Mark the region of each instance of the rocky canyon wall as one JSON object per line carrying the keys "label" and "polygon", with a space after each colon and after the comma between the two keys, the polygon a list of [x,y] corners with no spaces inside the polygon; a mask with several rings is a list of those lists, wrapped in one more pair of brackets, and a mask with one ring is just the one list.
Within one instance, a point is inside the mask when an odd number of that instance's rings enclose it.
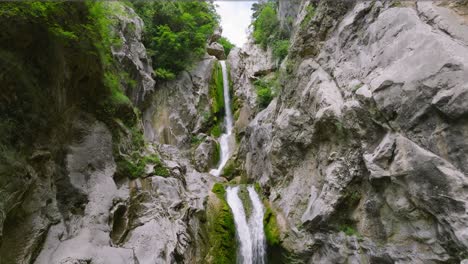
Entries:
{"label": "rocky canyon wall", "polygon": [[[291,7],[290,1],[279,1],[279,15],[295,13],[289,55],[279,68],[281,89],[277,97],[248,124],[240,148],[240,155],[248,180],[260,182],[278,214],[277,220],[282,231],[282,245],[285,251],[283,263],[301,263],[460,263],[467,255],[467,149],[467,94],[468,58],[466,5],[452,2],[411,1],[302,1],[300,10]],[[239,93],[253,83],[238,72],[256,73],[242,64],[232,75]],[[260,60],[257,54],[249,54],[245,60]]]}

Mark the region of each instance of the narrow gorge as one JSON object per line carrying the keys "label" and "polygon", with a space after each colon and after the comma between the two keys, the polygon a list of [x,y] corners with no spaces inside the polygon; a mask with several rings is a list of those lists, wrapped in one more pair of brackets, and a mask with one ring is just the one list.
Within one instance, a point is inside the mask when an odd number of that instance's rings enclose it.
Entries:
{"label": "narrow gorge", "polygon": [[235,46],[226,36],[241,23],[223,27],[227,13],[241,20],[244,9],[221,10],[229,3],[217,1],[26,1],[0,2],[0,264],[161,264],[165,263],[250,264],[304,263],[331,264],[411,264],[468,263],[468,0],[414,1],[372,0],[265,0],[232,3],[251,11],[246,43]]}

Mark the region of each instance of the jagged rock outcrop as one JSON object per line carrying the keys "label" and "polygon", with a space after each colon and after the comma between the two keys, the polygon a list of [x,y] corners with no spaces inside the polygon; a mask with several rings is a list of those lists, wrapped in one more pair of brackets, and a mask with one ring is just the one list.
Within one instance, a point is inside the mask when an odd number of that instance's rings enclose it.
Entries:
{"label": "jagged rock outcrop", "polygon": [[[423,1],[417,3],[382,1],[350,2],[318,1],[310,21],[301,21],[306,15],[308,2],[304,0],[292,39],[292,46],[284,67],[280,69],[284,75],[280,95],[252,120],[241,143],[240,155],[245,159],[244,167],[250,179],[261,183],[278,213],[278,222],[282,233],[282,248],[289,252],[288,259],[306,263],[458,263],[464,259],[468,251],[467,220],[468,199],[467,142],[463,136],[467,128],[466,115],[468,108],[466,104],[468,65],[468,48],[465,38],[468,27],[463,22],[466,17],[443,3]],[[236,78],[244,69],[242,65],[233,74],[236,89],[252,84],[246,79]]]}
{"label": "jagged rock outcrop", "polygon": [[143,119],[145,130],[145,136],[148,141],[154,141],[163,144],[169,144],[184,148],[188,148],[192,136],[198,134],[207,123],[206,113],[210,114],[210,105],[209,86],[215,61],[214,57],[206,55],[190,72],[182,72],[177,79],[163,83],[157,87],[150,105],[143,114]]}
{"label": "jagged rock outcrop", "polygon": [[126,73],[127,82],[125,84],[125,94],[132,100],[133,104],[142,109],[145,98],[154,91],[155,81],[152,77],[153,71],[151,59],[147,54],[146,49],[142,42],[143,21],[138,16],[131,8],[125,5],[113,5],[116,10],[114,14],[117,21],[114,31],[120,38],[121,43],[112,47],[112,53]]}
{"label": "jagged rock outcrop", "polygon": [[[218,179],[194,169],[185,152],[171,146],[143,141],[142,125],[134,106],[145,109],[144,102],[154,87],[151,65],[141,40],[142,22],[129,7],[121,3],[104,3],[114,10],[113,29],[121,39],[121,45],[114,46],[111,53],[100,45],[100,32],[90,24],[88,14],[91,3],[57,3],[60,22],[80,31],[55,34],[43,20],[30,19],[26,14],[8,19],[1,15],[0,69],[8,74],[0,74],[0,80],[6,89],[0,100],[2,121],[0,127],[2,134],[0,153],[0,264],[30,263],[44,264],[87,263],[197,263],[205,257],[207,248],[206,234],[202,227],[207,214],[204,203],[212,186]],[[179,82],[190,81],[193,95],[186,103],[199,108],[189,116],[180,115],[187,121],[190,133],[203,125],[203,109],[209,109],[208,84],[215,58],[206,57],[193,72],[183,74]],[[104,78],[106,74],[116,74],[112,78],[115,90],[109,91]],[[111,54],[116,61],[111,71],[107,72],[102,57],[111,60]],[[6,126],[7,120],[24,130],[15,131]],[[74,39],[73,33],[90,33]],[[132,102],[120,92],[122,87]],[[125,174],[136,170],[136,175]],[[188,133],[185,140],[192,136]]]}
{"label": "jagged rock outcrop", "polygon": [[257,45],[255,45],[253,39],[250,38],[242,49],[238,48],[232,49],[227,59],[234,92],[234,97],[239,106],[239,113],[235,125],[236,133],[243,133],[248,123],[255,115],[258,111],[256,90],[253,81],[259,77],[266,75],[276,70],[277,66],[270,50],[266,51]]}

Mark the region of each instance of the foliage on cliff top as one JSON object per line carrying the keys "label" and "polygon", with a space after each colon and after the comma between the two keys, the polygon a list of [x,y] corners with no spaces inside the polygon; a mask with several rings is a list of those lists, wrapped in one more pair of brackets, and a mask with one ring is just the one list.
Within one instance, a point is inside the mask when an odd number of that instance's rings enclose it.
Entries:
{"label": "foliage on cliff top", "polygon": [[133,3],[135,10],[145,23],[144,36],[144,43],[151,56],[157,78],[162,79],[170,79],[175,77],[177,73],[190,67],[194,61],[204,54],[206,42],[209,36],[213,33],[214,29],[218,23],[218,17],[215,11],[213,4],[209,2],[197,1],[137,1]]}
{"label": "foliage on cliff top", "polygon": [[[33,150],[32,146],[36,141],[58,147],[73,136],[73,119],[76,115],[76,111],[88,113],[105,123],[113,133],[114,152],[116,160],[123,167],[118,169],[134,172],[140,170],[141,166],[128,162],[123,165],[121,154],[128,155],[142,147],[144,143],[132,144],[127,148],[117,147],[123,139],[133,142],[141,141],[141,131],[138,126],[138,113],[123,92],[122,86],[129,81],[129,74],[122,70],[119,63],[115,62],[111,52],[111,47],[121,45],[121,39],[112,28],[117,21],[115,15],[125,11],[121,2],[98,2],[88,1],[86,2],[14,2],[0,3],[0,23],[3,27],[0,34],[0,53],[5,60],[0,66],[0,70],[7,69],[8,74],[0,75],[0,82],[6,85],[4,93],[5,103],[0,98],[0,132],[7,138],[14,137],[16,142],[10,140],[11,148]],[[20,135],[13,131],[22,131]],[[55,141],[51,145],[47,140]]]}
{"label": "foliage on cliff top", "polygon": [[281,30],[279,21],[277,15],[277,2],[274,0],[270,0],[263,3],[255,4],[253,6],[253,22],[252,24],[254,29],[252,34],[254,39],[257,44],[261,45],[262,48],[265,49],[269,46],[272,48],[273,54],[277,59],[281,60],[285,58],[288,52],[289,46],[289,37],[286,31]]}

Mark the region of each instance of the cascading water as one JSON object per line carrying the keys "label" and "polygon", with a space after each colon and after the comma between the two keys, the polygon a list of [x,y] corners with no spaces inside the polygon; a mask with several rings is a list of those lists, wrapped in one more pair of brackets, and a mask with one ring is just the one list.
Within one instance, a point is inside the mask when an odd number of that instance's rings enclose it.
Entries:
{"label": "cascading water", "polygon": [[[234,217],[239,248],[237,260],[239,264],[265,264],[266,243],[263,226],[263,222],[264,212],[263,205],[256,191],[251,186],[247,188],[252,205],[252,212],[248,220],[247,219],[243,203],[238,194],[239,190],[239,186],[226,188],[226,199],[233,213]],[[221,158],[217,169],[210,170],[210,173],[218,177],[230,157],[232,149],[235,143],[232,133],[233,125],[233,118],[230,106],[230,97],[229,84],[225,61],[220,61],[223,78],[223,87],[225,110],[225,132],[219,139],[221,151]]]}
{"label": "cascading water", "polygon": [[243,204],[241,200],[238,195],[239,187],[228,187],[226,191],[226,199],[233,213],[236,228],[236,232],[239,243],[238,263],[253,263],[252,240],[249,225],[248,227],[247,220]]}
{"label": "cascading water", "polygon": [[240,264],[265,264],[266,244],[263,223],[264,211],[262,202],[253,187],[248,187],[249,197],[252,203],[252,212],[248,220],[247,219],[243,203],[242,202],[238,195],[239,190],[239,186],[228,187],[226,191],[227,194],[226,199],[233,213],[236,228],[236,232],[239,246],[237,261]]}
{"label": "cascading water", "polygon": [[248,189],[250,199],[253,207],[253,211],[251,217],[249,221],[249,225],[251,233],[252,244],[253,250],[253,259],[255,264],[265,264],[266,246],[266,241],[264,231],[264,227],[263,223],[264,213],[263,205],[257,193],[251,185]]}
{"label": "cascading water", "polygon": [[229,159],[234,142],[235,144],[234,138],[232,134],[233,124],[233,118],[231,108],[230,98],[229,83],[225,61],[220,61],[221,66],[222,70],[223,80],[223,87],[225,110],[225,117],[224,121],[225,125],[225,133],[221,135],[219,140],[221,152],[220,162],[217,168],[210,171],[211,175],[219,176],[222,170],[226,164]]}

